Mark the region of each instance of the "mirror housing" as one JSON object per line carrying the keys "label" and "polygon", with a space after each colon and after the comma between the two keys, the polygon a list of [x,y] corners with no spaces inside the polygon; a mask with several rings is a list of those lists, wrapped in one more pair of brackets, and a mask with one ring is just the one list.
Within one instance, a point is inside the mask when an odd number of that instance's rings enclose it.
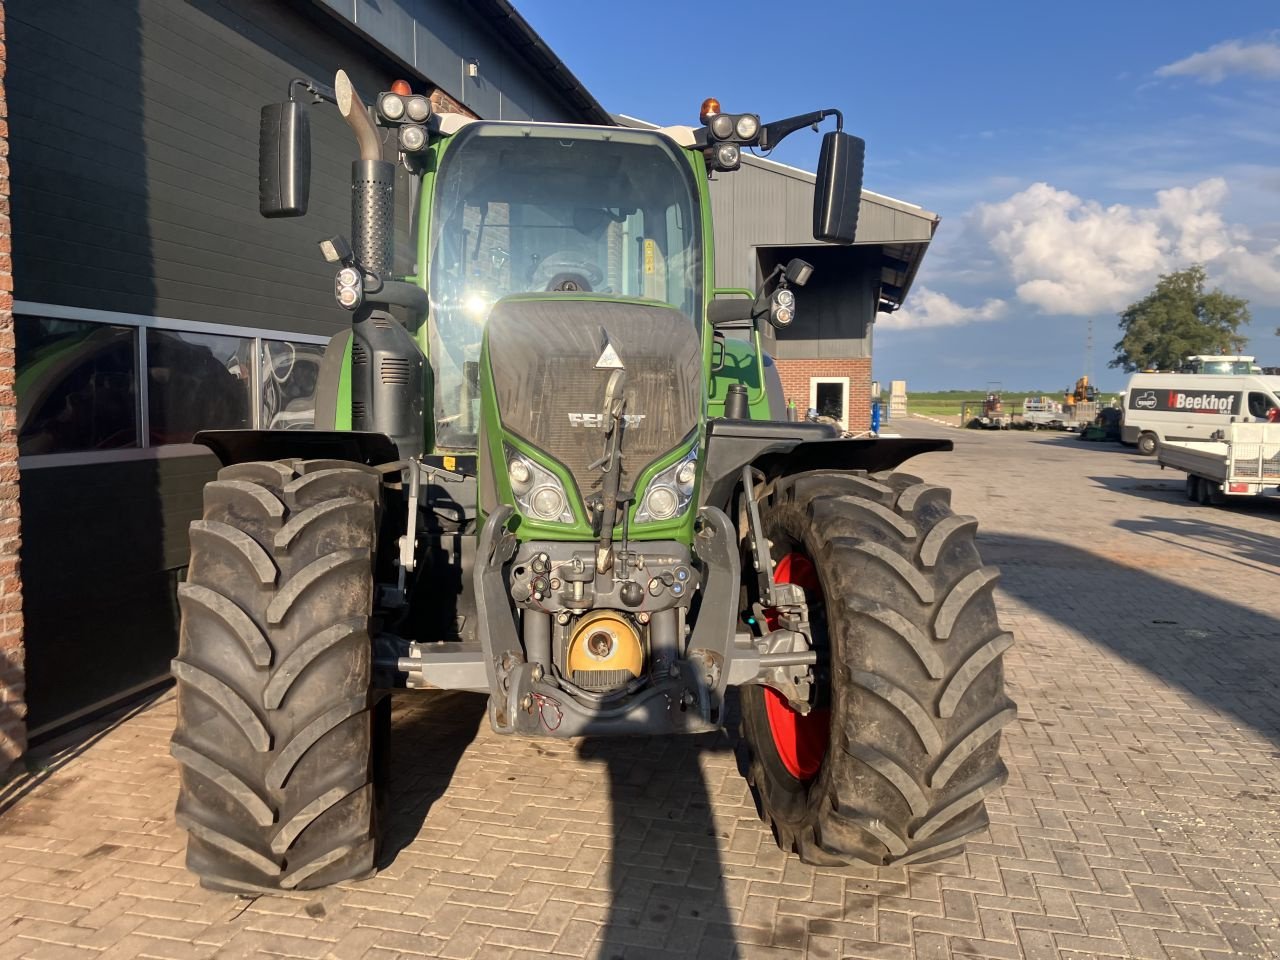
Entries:
{"label": "mirror housing", "polygon": [[296,101],[264,105],[261,111],[259,147],[259,206],[261,215],[268,218],[299,217],[307,214],[310,179],[310,131],[309,118],[305,105]]}
{"label": "mirror housing", "polygon": [[842,131],[833,131],[825,134],[822,143],[815,187],[813,236],[821,242],[846,245],[854,242],[859,211],[865,152],[865,141]]}

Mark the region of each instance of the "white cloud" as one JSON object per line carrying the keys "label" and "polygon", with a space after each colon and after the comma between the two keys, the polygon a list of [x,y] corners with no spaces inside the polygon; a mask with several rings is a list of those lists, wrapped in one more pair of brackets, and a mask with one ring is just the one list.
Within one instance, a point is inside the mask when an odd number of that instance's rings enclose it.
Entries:
{"label": "white cloud", "polygon": [[910,308],[905,306],[892,314],[888,325],[895,329],[917,329],[959,326],[977,322],[993,321],[1004,315],[1007,305],[1003,300],[991,298],[974,307],[965,307],[944,294],[922,286],[916,288],[909,297]]}
{"label": "white cloud", "polygon": [[1119,310],[1148,291],[1158,276],[1196,262],[1205,263],[1214,282],[1227,282],[1231,291],[1269,303],[1280,303],[1280,248],[1253,250],[1248,229],[1227,224],[1220,210],[1229,195],[1225,179],[1214,177],[1191,187],[1178,187],[1156,192],[1154,206],[1102,205],[1040,182],[1000,202],[977,205],[973,214],[975,226],[1010,271],[1019,299],[1053,315],[1089,315]]}
{"label": "white cloud", "polygon": [[1243,43],[1239,40],[1230,40],[1161,67],[1155,71],[1157,77],[1193,77],[1202,83],[1219,84],[1227,75],[1236,73],[1249,74],[1265,78],[1280,78],[1280,43],[1270,42]]}

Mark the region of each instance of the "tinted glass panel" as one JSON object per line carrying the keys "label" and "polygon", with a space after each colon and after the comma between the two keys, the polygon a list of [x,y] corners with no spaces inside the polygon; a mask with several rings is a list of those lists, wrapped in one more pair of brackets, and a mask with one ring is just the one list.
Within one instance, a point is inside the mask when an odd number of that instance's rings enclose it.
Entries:
{"label": "tinted glass panel", "polygon": [[293,430],[314,428],[315,412],[315,395],[324,348],[323,344],[297,344],[284,341],[264,340],[260,369],[262,410],[261,423],[262,428]]}
{"label": "tinted glass panel", "polygon": [[155,445],[189,442],[196,432],[203,429],[252,427],[249,376],[253,368],[253,339],[171,331],[147,330],[150,444]]}
{"label": "tinted glass panel", "polygon": [[430,356],[436,379],[436,445],[450,450],[475,448],[478,396],[468,379],[469,364],[478,361],[485,320],[495,302],[507,296],[527,292],[553,292],[651,300],[678,308],[692,323],[700,316],[701,246],[697,186],[687,162],[666,138],[635,130],[530,126],[517,128],[480,123],[463,130],[445,153],[437,177],[431,260],[432,339]]}
{"label": "tinted glass panel", "polygon": [[130,328],[59,319],[18,317],[15,324],[16,346],[19,452],[24,456],[137,447],[136,352],[135,331]]}

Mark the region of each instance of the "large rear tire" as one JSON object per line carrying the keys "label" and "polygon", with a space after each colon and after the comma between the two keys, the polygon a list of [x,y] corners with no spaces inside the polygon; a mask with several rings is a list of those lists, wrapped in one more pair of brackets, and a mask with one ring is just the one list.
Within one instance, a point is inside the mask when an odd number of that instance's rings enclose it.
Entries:
{"label": "large rear tire", "polygon": [[951,513],[948,491],[904,474],[866,475],[810,473],[780,480],[761,511],[779,578],[805,587],[819,657],[817,710],[802,718],[776,692],[754,684],[742,690],[742,722],[749,774],[763,820],[770,824],[781,847],[814,864],[903,863],[937,859],[958,852],[966,838],[987,826],[984,798],[1008,778],[999,754],[999,731],[1017,712],[1005,693],[1002,658],[1013,637],[999,628],[991,595],[997,572],[982,565],[974,543],[975,520]]}
{"label": "large rear tire", "polygon": [[187,865],[207,887],[245,893],[314,888],[374,872],[377,826],[373,768],[370,618],[381,484],[378,474],[359,465],[329,461],[250,462],[225,468],[205,487],[203,518],[190,526],[191,558],[187,581],[179,587],[182,622],[178,657],[172,663],[178,691],[178,718],[171,749],[182,768],[176,820],[188,833]]}

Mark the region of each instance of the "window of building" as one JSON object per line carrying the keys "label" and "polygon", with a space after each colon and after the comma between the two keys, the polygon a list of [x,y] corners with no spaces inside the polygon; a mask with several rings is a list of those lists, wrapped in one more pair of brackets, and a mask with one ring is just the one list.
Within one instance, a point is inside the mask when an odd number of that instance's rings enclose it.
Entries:
{"label": "window of building", "polygon": [[19,317],[15,325],[17,374],[16,379],[19,452],[22,456],[122,449],[138,447],[137,382],[137,330],[127,327],[46,317]]}
{"label": "window of building", "polygon": [[260,423],[263,429],[299,430],[313,428],[316,414],[316,392],[324,349],[323,345],[264,339],[261,343],[260,383],[259,392],[261,403]]}
{"label": "window of building", "polygon": [[251,377],[255,340],[247,338],[153,329],[146,331],[148,376],[149,446],[190,442],[195,433],[203,429],[230,429],[251,427]]}
{"label": "window of building", "polygon": [[313,429],[315,420],[316,387],[327,338],[45,305],[19,302],[15,308],[19,454],[26,467],[146,456],[146,449],[190,443],[197,431],[208,429]]}

